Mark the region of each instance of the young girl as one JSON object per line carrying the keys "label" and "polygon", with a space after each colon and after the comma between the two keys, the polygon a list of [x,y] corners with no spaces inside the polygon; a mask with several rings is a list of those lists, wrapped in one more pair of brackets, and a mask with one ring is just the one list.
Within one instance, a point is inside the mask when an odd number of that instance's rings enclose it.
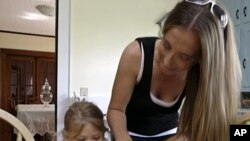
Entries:
{"label": "young girl", "polygon": [[104,139],[104,134],[106,130],[103,119],[103,114],[101,110],[94,104],[90,102],[75,102],[70,106],[65,115],[64,124],[64,128],[62,133],[63,135],[64,141],[103,141]]}

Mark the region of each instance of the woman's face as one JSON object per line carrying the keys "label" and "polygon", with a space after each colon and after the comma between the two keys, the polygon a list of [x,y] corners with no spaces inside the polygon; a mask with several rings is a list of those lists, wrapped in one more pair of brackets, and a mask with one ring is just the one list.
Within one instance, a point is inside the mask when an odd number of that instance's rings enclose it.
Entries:
{"label": "woman's face", "polygon": [[84,127],[80,133],[75,139],[75,141],[104,141],[104,134],[103,132],[99,130],[94,126],[90,123],[87,123]]}
{"label": "woman's face", "polygon": [[200,42],[197,33],[192,30],[187,30],[186,28],[180,27],[173,27],[167,31],[160,44],[158,48],[158,59],[160,70],[163,73],[167,75],[171,75],[186,74],[188,71],[192,66],[193,65],[198,62],[200,51]]}

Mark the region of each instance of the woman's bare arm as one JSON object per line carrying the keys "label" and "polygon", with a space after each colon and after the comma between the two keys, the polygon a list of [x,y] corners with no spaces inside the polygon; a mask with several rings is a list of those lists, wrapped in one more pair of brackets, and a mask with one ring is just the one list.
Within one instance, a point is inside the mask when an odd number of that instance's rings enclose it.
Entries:
{"label": "woman's bare arm", "polygon": [[125,110],[128,103],[132,94],[134,87],[136,83],[136,79],[139,72],[140,66],[141,56],[139,44],[135,41],[134,41],[126,47],[121,57],[114,82],[112,91],[112,95],[108,110],[108,112],[107,116],[109,125],[111,129],[112,133],[115,138],[116,141],[132,141],[132,140],[129,135],[127,129]]}

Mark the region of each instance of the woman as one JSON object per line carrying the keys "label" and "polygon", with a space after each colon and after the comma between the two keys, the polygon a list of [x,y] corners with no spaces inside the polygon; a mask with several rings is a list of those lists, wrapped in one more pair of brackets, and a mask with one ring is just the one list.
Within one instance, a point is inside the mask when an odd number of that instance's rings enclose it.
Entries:
{"label": "woman", "polygon": [[[141,140],[164,140],[175,134],[176,128],[178,126],[177,136],[175,138],[181,140],[185,138],[190,141],[199,141],[203,140],[212,141],[220,141],[229,140],[229,124],[234,121],[239,98],[241,78],[241,72],[233,34],[233,25],[225,9],[212,0],[184,0],[176,5],[176,6],[169,14],[164,24],[162,38],[148,38],[138,39],[127,46],[122,55],[118,68],[113,88],[111,100],[108,111],[108,121],[115,139],[118,141]],[[180,119],[178,119],[178,109],[185,95],[186,99],[181,114]]]}

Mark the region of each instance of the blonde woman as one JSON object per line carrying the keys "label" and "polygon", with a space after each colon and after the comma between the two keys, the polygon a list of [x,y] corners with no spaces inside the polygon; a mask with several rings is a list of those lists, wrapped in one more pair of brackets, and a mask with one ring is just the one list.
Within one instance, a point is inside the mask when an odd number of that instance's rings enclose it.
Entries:
{"label": "blonde woman", "polygon": [[[163,37],[150,37],[138,38],[126,47],[121,57],[113,87],[112,96],[108,111],[108,120],[113,134],[116,141],[161,141],[175,135],[174,140],[199,141],[229,141],[229,125],[234,123],[240,95],[241,74],[240,65],[235,43],[233,25],[225,8],[213,0],[185,0],[178,3],[175,7],[169,14],[164,24],[162,33]],[[178,118],[178,110],[184,97],[186,99],[182,109],[180,118]],[[178,128],[176,133],[176,126]]]}
{"label": "blonde woman", "polygon": [[62,133],[63,135],[64,141],[104,141],[104,134],[106,130],[105,125],[104,127],[103,115],[102,111],[94,104],[90,102],[75,102],[70,106],[65,115],[64,124],[64,128]]}
{"label": "blonde woman", "polygon": [[[225,8],[219,3],[213,0],[185,0],[176,6],[165,23],[163,33],[166,33],[172,26],[183,26],[194,30],[198,35],[200,39],[200,48],[201,46],[200,58],[198,64],[190,70],[187,78],[186,91],[186,100],[183,106],[180,118],[177,134],[174,140],[199,141],[229,141],[229,125],[235,123],[237,109],[239,105],[239,101],[241,84],[241,73],[240,64],[237,52],[233,28],[233,24]],[[181,17],[177,19],[176,17]]]}

